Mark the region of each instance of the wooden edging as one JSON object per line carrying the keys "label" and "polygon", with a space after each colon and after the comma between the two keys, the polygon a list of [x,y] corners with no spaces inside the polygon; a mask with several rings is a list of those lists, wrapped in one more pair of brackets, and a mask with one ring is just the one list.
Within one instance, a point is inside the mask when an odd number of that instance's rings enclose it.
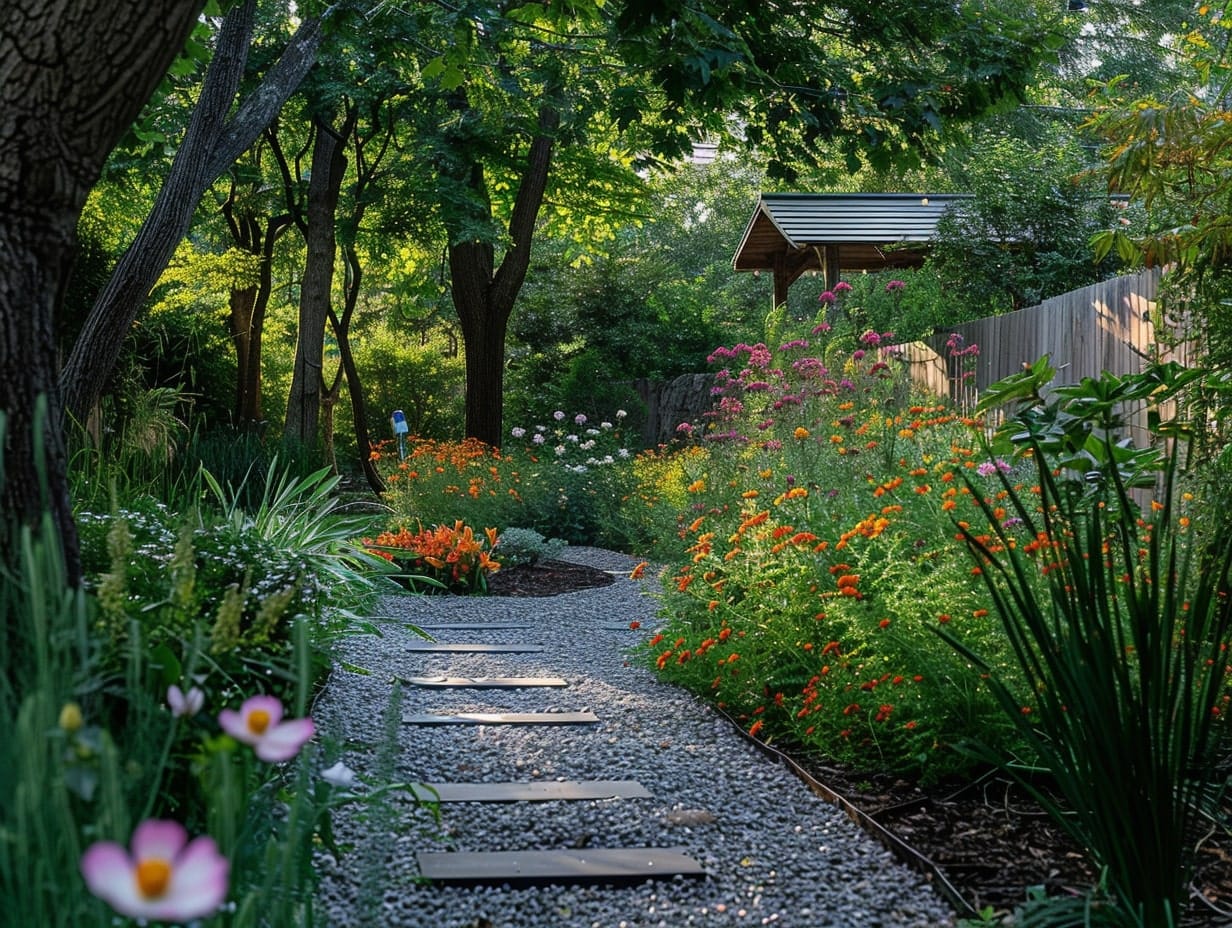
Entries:
{"label": "wooden edging", "polygon": [[872,836],[902,862],[924,875],[956,909],[959,916],[966,919],[979,919],[979,914],[948,879],[937,864],[887,829],[841,794],[822,783],[791,756],[749,734],[730,714],[712,705],[713,710],[727,720],[743,738],[770,756],[781,761],[815,793],[843,810],[849,818]]}

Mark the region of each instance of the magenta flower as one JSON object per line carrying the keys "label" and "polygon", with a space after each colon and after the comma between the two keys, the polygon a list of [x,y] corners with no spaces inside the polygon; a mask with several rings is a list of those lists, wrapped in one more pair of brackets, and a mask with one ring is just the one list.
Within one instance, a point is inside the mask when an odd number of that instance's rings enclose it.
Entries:
{"label": "magenta flower", "polygon": [[885,287],[886,292],[902,291],[905,287],[905,282],[900,280],[895,279],[888,282]]}
{"label": "magenta flower", "polygon": [[811,334],[815,336],[819,334],[831,331],[831,327],[829,323],[825,322],[821,322],[811,330]]}
{"label": "magenta flower", "polygon": [[311,717],[283,722],[283,706],[276,697],[257,694],[245,700],[239,711],[223,710],[219,715],[219,723],[223,731],[239,741],[252,746],[257,757],[263,761],[273,763],[291,760],[314,734],[315,730]]}
{"label": "magenta flower", "polygon": [[852,286],[845,281],[838,281],[833,288],[836,294],[852,291]]}
{"label": "magenta flower", "polygon": [[833,291],[828,290],[821,293],[819,297],[819,302],[826,304],[832,304],[837,302],[837,297]]}
{"label": "magenta flower", "polygon": [[145,820],[134,830],[130,853],[117,843],[109,841],[96,842],[87,849],[80,861],[81,872],[91,893],[107,902],[117,913],[132,918],[184,922],[209,916],[217,910],[226,898],[228,887],[229,863],[219,852],[213,838],[201,836],[190,842],[183,826],[175,821]]}
{"label": "magenta flower", "polygon": [[168,689],[166,698],[170,709],[174,717],[191,717],[200,712],[204,704],[204,693],[199,687],[191,687],[185,694],[178,685],[172,684]]}

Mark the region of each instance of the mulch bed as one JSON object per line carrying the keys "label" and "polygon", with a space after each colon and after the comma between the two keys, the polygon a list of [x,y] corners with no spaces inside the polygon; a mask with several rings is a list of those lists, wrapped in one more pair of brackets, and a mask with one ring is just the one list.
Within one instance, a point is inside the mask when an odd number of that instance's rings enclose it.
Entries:
{"label": "mulch bed", "polygon": [[488,594],[499,596],[530,597],[544,597],[609,585],[615,581],[614,576],[602,570],[582,565],[553,560],[549,560],[530,565],[503,568],[488,577]]}
{"label": "mulch bed", "polygon": [[[977,912],[987,907],[1007,913],[1024,901],[1030,888],[1042,886],[1051,894],[1080,893],[1098,877],[1073,842],[1022,789],[997,772],[977,779],[929,787],[894,777],[859,775],[832,766],[796,759],[823,786],[841,796],[941,871],[945,878]],[[1186,928],[1228,928],[1232,923],[1232,798],[1224,803],[1224,828],[1213,830],[1200,847],[1194,891],[1202,895],[1183,924]],[[503,570],[489,577],[490,595],[542,597],[609,585],[615,578],[605,571],[557,560]]]}

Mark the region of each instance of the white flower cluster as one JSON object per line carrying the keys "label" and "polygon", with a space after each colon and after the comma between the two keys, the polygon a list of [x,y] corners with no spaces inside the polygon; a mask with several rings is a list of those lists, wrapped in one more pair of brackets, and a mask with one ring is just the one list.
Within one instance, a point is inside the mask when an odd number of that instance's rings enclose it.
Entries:
{"label": "white flower cluster", "polygon": [[584,412],[570,416],[563,410],[557,409],[550,415],[555,425],[537,424],[530,428],[515,426],[510,431],[510,436],[517,441],[529,441],[531,447],[547,446],[551,448],[558,463],[573,473],[585,473],[591,468],[611,465],[631,458],[635,453],[625,446],[618,425],[628,416],[625,410],[618,410],[615,415],[616,423],[604,419],[596,426]]}

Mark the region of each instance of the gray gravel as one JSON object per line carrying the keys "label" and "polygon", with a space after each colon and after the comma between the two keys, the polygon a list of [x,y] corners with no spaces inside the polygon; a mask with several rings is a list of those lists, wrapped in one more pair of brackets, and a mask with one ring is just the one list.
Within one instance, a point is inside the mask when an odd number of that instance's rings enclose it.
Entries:
{"label": "gray gravel", "polygon": [[[653,799],[496,804],[458,803],[440,805],[439,819],[400,789],[337,810],[333,826],[344,855],[319,854],[319,911],[327,925],[462,928],[632,928],[737,925],[819,926],[953,926],[954,914],[918,873],[903,866],[833,806],[811,793],[789,770],[760,752],[700,701],[627,663],[626,649],[656,625],[655,582],[628,580],[634,559],[594,548],[569,548],[564,558],[619,573],[612,586],[547,598],[387,596],[380,609],[399,620],[378,622],[381,635],[352,637],[343,644],[337,669],[314,711],[328,763],[339,760],[360,776],[354,792],[369,797],[386,782],[489,782],[564,779],[635,779],[652,793]],[[682,847],[708,871],[705,879],[652,881],[630,887],[438,888],[419,882],[416,851],[556,849],[578,847]],[[437,690],[406,687],[394,717],[409,712],[592,710],[602,721],[592,726],[417,727],[389,723],[393,675],[560,676],[569,681],[567,689]],[[440,640],[543,644],[543,654],[411,654],[404,647],[415,638],[405,623],[518,622],[526,630],[449,631]],[[642,632],[610,628],[635,620],[642,623]]]}

